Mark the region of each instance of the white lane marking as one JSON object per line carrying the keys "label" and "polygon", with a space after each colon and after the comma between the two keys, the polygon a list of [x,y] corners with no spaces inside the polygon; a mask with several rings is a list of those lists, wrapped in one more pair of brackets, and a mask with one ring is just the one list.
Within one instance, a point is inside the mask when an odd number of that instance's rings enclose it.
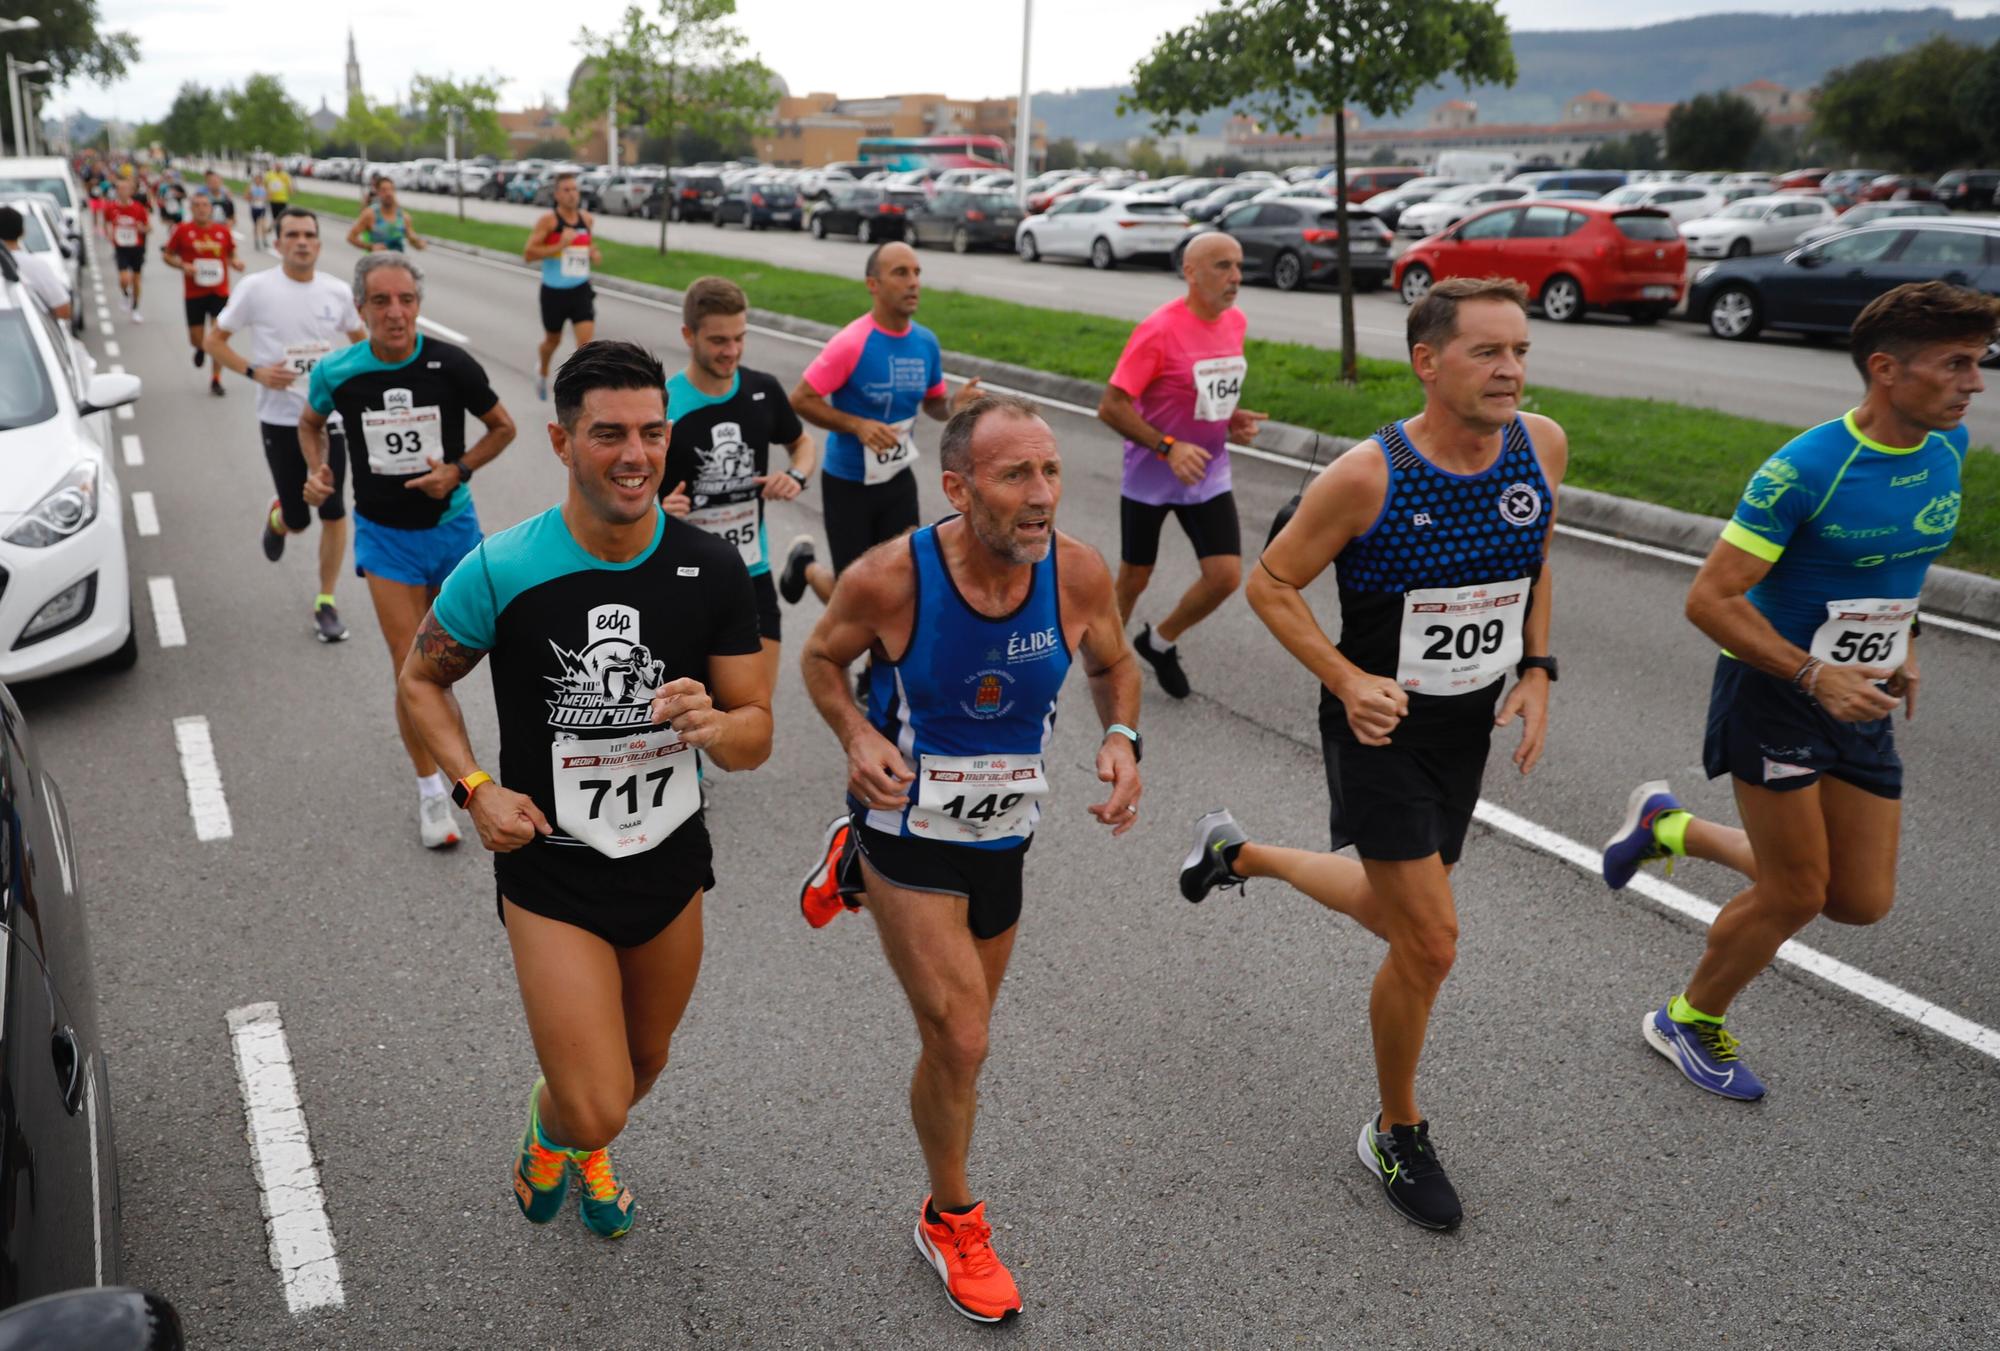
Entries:
{"label": "white lane marking", "polygon": [[103,1247],[103,1212],[97,1094],[96,1085],[97,1070],[93,1059],[86,1058],[83,1068],[85,1076],[85,1104],[89,1135],[95,1275],[96,1284],[104,1284]]}
{"label": "white lane marking", "polygon": [[136,434],[122,434],[121,439],[121,450],[124,463],[129,467],[144,465],[144,458],[141,438]]}
{"label": "white lane marking", "polygon": [[108,311],[100,310],[99,317],[99,331],[101,337],[109,338],[114,335],[115,329],[108,317]]}
{"label": "white lane marking", "polygon": [[100,303],[96,307],[96,317],[103,323],[108,325],[110,318],[110,311],[108,307]]}
{"label": "white lane marking", "polygon": [[[1921,997],[1791,939],[1780,948],[1776,959],[1995,1059],[2000,1059],[2000,1032],[1976,1023]],[[1481,798],[1474,812],[1475,819],[1557,858],[1594,877],[1601,877],[1602,851],[1585,846]],[[1721,907],[1643,871],[1627,885],[1662,908],[1710,925]]]}
{"label": "white lane marking", "polygon": [[116,357],[121,355],[121,349],[118,342],[110,340],[104,342],[104,350],[106,355],[112,357]]}
{"label": "white lane marking", "polygon": [[207,841],[232,838],[233,824],[224,791],[207,719],[199,715],[176,718],[173,724],[190,811],[198,840]]}
{"label": "white lane marking", "polygon": [[152,577],[147,580],[160,647],[165,648],[184,647],[187,640],[174,582],[170,577]]}
{"label": "white lane marking", "polygon": [[[1695,556],[1582,528],[1558,523],[1555,531],[1631,552],[1698,567],[1703,560]],[[1328,461],[1318,462],[1231,442],[1231,453],[1303,471],[1317,467],[1323,469]],[[1071,402],[982,380],[986,389],[1028,398],[1044,405],[1084,417],[1095,418],[1098,410]],[[2000,642],[2000,631],[1949,617],[1925,615],[1923,623]],[[825,346],[820,340],[753,323],[748,330],[759,335],[814,348]],[[607,289],[599,294],[673,313],[681,312],[675,307],[648,297]],[[458,255],[466,261],[501,270],[514,271],[510,265],[472,255]],[[464,337],[446,332],[441,335],[463,343]],[[970,377],[947,372],[947,377],[963,381]],[[420,327],[430,322],[420,317]]]}
{"label": "white lane marking", "polygon": [[142,536],[156,536],[161,532],[153,493],[141,490],[131,493],[131,506],[137,533]]}
{"label": "white lane marking", "polygon": [[118,363],[113,363],[108,368],[109,373],[116,374],[122,374],[126,373],[122,364]]}
{"label": "white lane marking", "polygon": [[134,408],[130,405],[120,405],[114,410],[117,420],[124,421],[135,420],[136,414]]}
{"label": "white lane marking", "polygon": [[468,343],[470,339],[464,334],[420,315],[417,322],[419,327],[427,330],[448,341],[460,344]]}
{"label": "white lane marking", "polygon": [[276,1003],[264,1002],[232,1009],[227,1015],[267,1232],[269,1261],[281,1277],[289,1310],[296,1315],[318,1308],[344,1305],[344,1292],[320,1180],[299,1095],[292,1057]]}

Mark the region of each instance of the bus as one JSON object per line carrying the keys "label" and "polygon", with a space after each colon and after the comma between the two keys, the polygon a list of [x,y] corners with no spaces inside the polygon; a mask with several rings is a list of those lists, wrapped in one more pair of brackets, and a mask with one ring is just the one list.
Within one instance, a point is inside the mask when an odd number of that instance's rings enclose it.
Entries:
{"label": "bus", "polygon": [[870,169],[903,170],[989,167],[996,171],[1006,170],[1009,151],[1008,143],[999,136],[962,134],[958,135],[921,137],[871,137],[860,140],[858,156]]}

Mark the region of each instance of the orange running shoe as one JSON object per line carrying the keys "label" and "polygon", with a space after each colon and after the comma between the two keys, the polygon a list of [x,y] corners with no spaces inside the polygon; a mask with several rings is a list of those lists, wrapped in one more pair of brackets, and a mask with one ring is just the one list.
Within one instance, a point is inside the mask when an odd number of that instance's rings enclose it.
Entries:
{"label": "orange running shoe", "polygon": [[1023,1302],[1010,1272],[998,1258],[991,1247],[991,1229],[984,1219],[984,1202],[961,1214],[938,1212],[939,1223],[930,1222],[931,1203],[927,1195],[914,1231],[915,1246],[944,1282],[948,1299],[954,1308],[968,1319],[988,1323],[1000,1322],[1021,1312]]}
{"label": "orange running shoe", "polygon": [[851,835],[849,817],[843,816],[833,820],[826,829],[818,864],[802,884],[800,900],[801,912],[807,923],[814,928],[824,927],[845,910],[859,910],[860,902],[850,899],[841,882]]}

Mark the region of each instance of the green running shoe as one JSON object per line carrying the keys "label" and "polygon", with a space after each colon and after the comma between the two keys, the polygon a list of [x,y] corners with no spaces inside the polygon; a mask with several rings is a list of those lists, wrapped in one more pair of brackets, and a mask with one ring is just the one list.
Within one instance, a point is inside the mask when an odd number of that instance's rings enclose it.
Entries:
{"label": "green running shoe", "polygon": [[593,1151],[571,1150],[568,1155],[582,1178],[580,1209],[582,1219],[592,1232],[606,1239],[622,1238],[630,1229],[636,1216],[636,1204],[630,1191],[619,1183],[613,1173],[607,1149],[601,1148]]}
{"label": "green running shoe", "polygon": [[538,1101],[545,1080],[538,1078],[531,1091],[528,1120],[513,1177],[513,1187],[518,1204],[525,1217],[535,1224],[547,1224],[560,1213],[567,1192],[569,1151],[547,1148],[543,1143],[538,1124]]}

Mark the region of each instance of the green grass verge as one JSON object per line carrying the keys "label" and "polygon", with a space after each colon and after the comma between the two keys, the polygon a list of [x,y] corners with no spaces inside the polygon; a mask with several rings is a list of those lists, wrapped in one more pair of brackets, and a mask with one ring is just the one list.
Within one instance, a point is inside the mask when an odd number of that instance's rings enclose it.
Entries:
{"label": "green grass verge", "polygon": [[[1730,515],[1746,480],[1764,458],[1801,428],[1663,401],[1601,396],[1537,386],[1526,405],[1563,423],[1572,446],[1569,483],[1712,516]],[[947,349],[1093,381],[1102,381],[1115,365],[1131,326],[1121,320],[1009,302],[952,290],[926,289],[922,317]],[[1336,356],[1326,348],[1251,339],[1246,346],[1250,369],[1243,402],[1281,421],[1357,437],[1421,405],[1422,393],[1413,373],[1402,363],[1362,358],[1358,387],[1346,387],[1335,378]],[[663,257],[650,247],[600,239],[603,273],[680,290],[700,275],[722,275],[739,282],[762,309],[841,326],[853,318],[863,300],[859,280],[677,249]],[[1970,570],[2000,576],[2000,455],[1979,453],[1965,465],[1964,506],[1953,546],[1943,561]],[[521,227],[414,209],[411,218],[418,233],[516,253],[525,239]],[[344,221],[358,212],[357,197],[295,193],[294,201]],[[700,227],[671,226],[669,242],[685,245]]]}

